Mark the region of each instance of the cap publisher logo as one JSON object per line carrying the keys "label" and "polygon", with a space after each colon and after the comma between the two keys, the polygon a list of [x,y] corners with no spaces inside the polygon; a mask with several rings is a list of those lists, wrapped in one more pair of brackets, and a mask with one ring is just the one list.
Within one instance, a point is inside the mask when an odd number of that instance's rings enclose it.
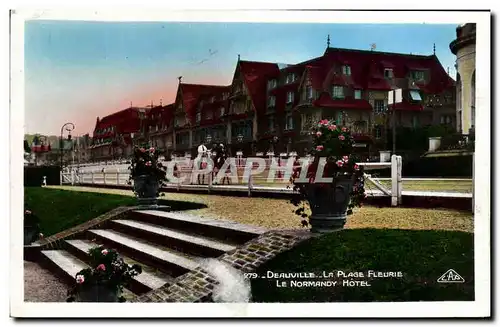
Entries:
{"label": "cap publisher logo", "polygon": [[462,276],[460,276],[457,272],[452,269],[450,269],[442,275],[437,281],[439,283],[464,283],[465,281]]}

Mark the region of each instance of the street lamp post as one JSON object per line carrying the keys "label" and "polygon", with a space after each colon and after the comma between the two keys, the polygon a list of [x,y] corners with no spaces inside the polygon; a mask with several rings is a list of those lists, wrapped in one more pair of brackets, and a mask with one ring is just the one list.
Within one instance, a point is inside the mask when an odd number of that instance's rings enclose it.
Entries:
{"label": "street lamp post", "polygon": [[71,140],[71,130],[72,132],[75,128],[75,126],[73,123],[69,122],[62,125],[60,132],[60,156],[61,172],[63,168],[63,157],[64,153],[63,138],[63,132],[65,129],[68,133],[68,140]]}

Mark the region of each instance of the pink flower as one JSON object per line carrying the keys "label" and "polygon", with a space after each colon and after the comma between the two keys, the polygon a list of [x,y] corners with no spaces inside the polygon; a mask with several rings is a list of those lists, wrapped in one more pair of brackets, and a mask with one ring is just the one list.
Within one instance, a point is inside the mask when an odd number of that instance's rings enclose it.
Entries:
{"label": "pink flower", "polygon": [[322,134],[319,130],[316,134],[317,137],[321,137]]}
{"label": "pink flower", "polygon": [[30,214],[33,213],[29,210],[25,210],[25,214]]}
{"label": "pink flower", "polygon": [[105,265],[103,264],[101,264],[97,266],[96,269],[99,270],[105,271],[106,269]]}
{"label": "pink flower", "polygon": [[156,150],[152,147],[150,147],[149,152],[154,153],[155,151]]}
{"label": "pink flower", "polygon": [[85,281],[85,279],[83,275],[77,275],[76,278],[76,283],[81,284]]}
{"label": "pink flower", "polygon": [[146,150],[144,148],[140,148],[140,150],[143,154]]}
{"label": "pink flower", "polygon": [[338,167],[342,167],[344,163],[342,160],[338,160],[336,163]]}
{"label": "pink flower", "polygon": [[147,166],[151,166],[152,165],[151,161],[149,161],[144,164]]}
{"label": "pink flower", "polygon": [[359,170],[359,166],[356,164],[355,163],[354,168],[355,170]]}
{"label": "pink flower", "polygon": [[322,151],[324,148],[324,146],[322,145],[318,145],[316,148],[317,151]]}
{"label": "pink flower", "polygon": [[107,249],[103,249],[101,252],[102,255],[107,255],[108,254],[108,250]]}
{"label": "pink flower", "polygon": [[326,119],[324,119],[320,121],[319,124],[322,125],[328,125],[329,123],[330,122]]}
{"label": "pink flower", "polygon": [[346,132],[347,130],[347,128],[346,127],[342,127],[342,132]]}
{"label": "pink flower", "polygon": [[336,125],[331,125],[327,128],[331,131],[337,130],[336,129]]}
{"label": "pink flower", "polygon": [[339,135],[338,139],[339,137],[339,141],[340,139],[341,141],[345,140],[345,137],[343,135]]}
{"label": "pink flower", "polygon": [[347,156],[343,156],[343,161],[347,163],[349,161],[349,157]]}

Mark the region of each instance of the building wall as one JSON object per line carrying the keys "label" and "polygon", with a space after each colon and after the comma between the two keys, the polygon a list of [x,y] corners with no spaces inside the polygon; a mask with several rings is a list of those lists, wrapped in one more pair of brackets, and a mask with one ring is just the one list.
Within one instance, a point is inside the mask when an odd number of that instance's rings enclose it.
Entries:
{"label": "building wall", "polygon": [[473,82],[473,76],[475,72],[475,43],[462,48],[457,51],[457,58],[456,62],[458,74],[460,74],[460,85],[456,86],[460,88],[461,93],[457,91],[457,95],[460,95],[460,98],[457,98],[457,120],[460,120],[459,131],[466,135],[473,124],[473,112],[472,108],[475,104],[474,98],[475,92],[475,86]]}

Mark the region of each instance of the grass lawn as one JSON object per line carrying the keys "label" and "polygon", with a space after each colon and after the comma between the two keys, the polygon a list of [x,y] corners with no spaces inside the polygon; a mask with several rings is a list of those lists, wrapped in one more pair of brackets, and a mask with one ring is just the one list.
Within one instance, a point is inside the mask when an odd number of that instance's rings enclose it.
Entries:
{"label": "grass lawn", "polygon": [[[306,241],[295,248],[278,256],[257,270],[258,277],[263,276],[269,271],[288,273],[296,272],[315,273],[316,278],[306,279],[296,278],[264,279],[258,278],[252,280],[252,290],[253,302],[357,302],[380,301],[474,301],[474,293],[473,234],[454,231],[431,231],[372,229],[352,229],[326,235]],[[329,280],[338,282],[337,286],[292,287],[291,280],[324,281]],[[437,283],[438,278],[452,268],[465,279],[465,283]],[[391,272],[402,272],[403,278],[366,278],[368,270]],[[354,278],[336,277],[339,270],[347,274],[351,272],[363,272],[366,277]],[[342,286],[343,280],[367,281],[371,286]],[[333,272],[334,278],[318,278],[325,272]],[[287,287],[277,287],[277,281],[287,283]]]}
{"label": "grass lawn", "polygon": [[120,206],[128,206],[136,204],[136,199],[129,196],[83,192],[74,192],[52,188],[30,187],[25,187],[24,200],[25,208],[30,210],[39,217],[40,221],[41,232],[46,236],[49,236],[94,218],[111,210]]}
{"label": "grass lawn", "polygon": [[[185,211],[186,213],[218,219],[223,219],[235,221],[246,224],[256,225],[273,229],[300,229],[300,219],[291,212],[296,208],[286,200],[282,199],[242,197],[234,197],[204,194],[170,193],[166,192],[163,198],[172,201],[184,201],[204,204],[203,208]],[[416,208],[388,207],[381,208],[366,206],[355,210],[353,215],[349,216],[346,228],[352,229],[363,228],[420,229],[451,230],[473,232],[474,228],[473,221],[473,213],[448,209],[420,209]],[[132,191],[126,190],[69,186],[52,186],[51,188],[79,191],[94,192],[133,196]]]}

